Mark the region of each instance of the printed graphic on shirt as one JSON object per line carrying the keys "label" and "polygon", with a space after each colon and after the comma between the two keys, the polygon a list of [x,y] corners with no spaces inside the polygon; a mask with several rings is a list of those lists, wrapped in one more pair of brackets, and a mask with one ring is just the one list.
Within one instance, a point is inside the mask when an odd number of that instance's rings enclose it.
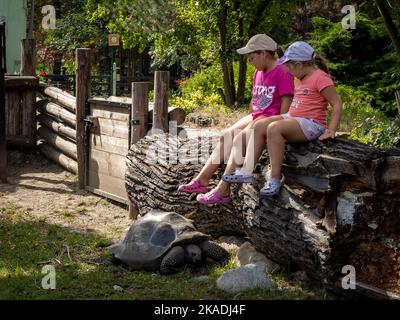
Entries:
{"label": "printed graphic on shirt", "polygon": [[276,86],[262,86],[258,85],[253,88],[253,106],[256,106],[259,110],[263,110],[269,107],[272,103],[273,99],[273,95],[276,89]]}

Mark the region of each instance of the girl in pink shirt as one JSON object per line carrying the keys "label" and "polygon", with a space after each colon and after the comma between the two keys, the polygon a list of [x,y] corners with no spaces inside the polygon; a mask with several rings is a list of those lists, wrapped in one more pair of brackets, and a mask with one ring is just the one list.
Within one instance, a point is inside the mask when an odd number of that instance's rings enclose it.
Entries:
{"label": "girl in pink shirt", "polygon": [[[285,148],[285,141],[294,142],[304,142],[318,139],[323,140],[334,137],[339,125],[342,108],[341,100],[329,75],[325,72],[327,69],[321,58],[314,56],[314,49],[307,43],[300,41],[291,44],[279,62],[286,65],[295,78],[295,94],[288,113],[268,118],[264,123],[264,130],[253,130],[253,144],[247,144],[246,156],[242,168],[231,175],[227,169],[222,179],[227,182],[245,183],[254,181],[252,173],[255,165],[262,153],[266,141],[270,160],[270,176],[265,187],[260,190],[260,196],[271,196],[278,193],[285,180],[281,172]],[[332,117],[328,128],[326,120],[328,103],[333,107]],[[254,153],[254,157],[248,157]],[[319,65],[320,69],[315,65]],[[253,149],[252,153],[249,149]]]}
{"label": "girl in pink shirt", "polygon": [[[216,147],[205,165],[201,170],[197,176],[188,183],[179,186],[178,191],[190,193],[200,193],[197,198],[199,202],[204,204],[227,203],[231,201],[230,194],[230,184],[221,180],[216,188],[209,191],[208,188],[209,180],[222,163],[228,159],[232,148],[234,139],[245,139],[250,135],[250,131],[252,124],[272,116],[287,112],[292,101],[294,90],[293,77],[286,66],[277,63],[275,56],[278,48],[277,43],[265,34],[257,34],[250,39],[246,46],[237,50],[239,54],[247,55],[249,61],[256,69],[253,80],[252,100],[249,112],[250,114],[241,119],[226,131],[220,138],[220,142]],[[246,147],[244,143],[241,149]]]}

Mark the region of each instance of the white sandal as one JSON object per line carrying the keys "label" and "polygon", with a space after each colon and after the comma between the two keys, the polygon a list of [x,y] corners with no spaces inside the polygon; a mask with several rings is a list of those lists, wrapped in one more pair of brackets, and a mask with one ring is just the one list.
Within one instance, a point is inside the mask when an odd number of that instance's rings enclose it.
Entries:
{"label": "white sandal", "polygon": [[282,173],[282,177],[280,180],[271,178],[267,180],[266,187],[263,187],[260,191],[260,196],[263,197],[267,197],[275,195],[278,193],[279,193],[281,187],[284,183],[285,179],[284,175]]}

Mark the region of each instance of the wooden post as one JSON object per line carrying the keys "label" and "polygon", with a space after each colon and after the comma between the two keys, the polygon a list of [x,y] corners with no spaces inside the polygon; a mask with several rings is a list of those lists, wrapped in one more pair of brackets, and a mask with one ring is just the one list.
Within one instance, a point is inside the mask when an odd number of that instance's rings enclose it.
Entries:
{"label": "wooden post", "polygon": [[21,41],[21,67],[20,72],[21,76],[34,76],[36,73],[36,62],[35,53],[36,43],[34,39],[24,39],[22,40]]}
{"label": "wooden post", "polygon": [[[146,136],[148,124],[148,94],[149,82],[132,82],[132,92],[131,125],[131,144],[134,144],[142,138]],[[135,204],[129,201],[129,214],[131,219],[135,220],[138,216],[139,212]]]}
{"label": "wooden post", "polygon": [[6,41],[3,38],[4,31],[3,33],[4,24],[0,24],[0,181],[7,183],[7,177],[6,173],[7,167],[7,159],[6,136],[6,130],[5,126],[6,122],[5,117],[6,117],[5,112],[5,81],[4,79],[5,69],[3,53],[3,41]]}
{"label": "wooden post", "polygon": [[[36,102],[36,91],[34,90],[26,89],[22,94],[22,135],[30,140],[32,146],[36,146],[36,131],[37,125],[35,100]],[[21,76],[36,76],[36,41],[33,39],[22,39],[21,42],[21,67],[20,72]]]}
{"label": "wooden post", "polygon": [[76,125],[77,137],[76,135],[77,149],[78,175],[78,184],[80,189],[85,189],[87,178],[87,168],[88,148],[87,139],[85,131],[85,118],[88,113],[87,106],[87,101],[90,95],[90,76],[91,70],[90,59],[91,49],[87,48],[76,49],[76,64],[77,68],[76,77]]}
{"label": "wooden post", "polygon": [[167,133],[169,124],[168,121],[168,99],[169,77],[169,71],[155,71],[154,94],[154,99],[153,122],[153,130],[156,132],[161,130]]}
{"label": "wooden post", "polygon": [[145,136],[147,132],[148,118],[148,90],[149,82],[132,82],[132,98],[131,121],[131,144],[135,143]]}

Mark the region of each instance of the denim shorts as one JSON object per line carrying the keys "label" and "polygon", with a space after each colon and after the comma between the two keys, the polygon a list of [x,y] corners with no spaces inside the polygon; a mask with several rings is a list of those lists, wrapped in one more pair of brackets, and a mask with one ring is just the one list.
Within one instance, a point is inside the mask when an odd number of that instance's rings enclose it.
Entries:
{"label": "denim shorts", "polygon": [[288,113],[280,115],[285,119],[289,119],[288,118],[296,120],[300,126],[305,136],[308,141],[312,141],[317,139],[325,132],[326,128],[313,120],[308,118],[296,117],[290,117]]}

